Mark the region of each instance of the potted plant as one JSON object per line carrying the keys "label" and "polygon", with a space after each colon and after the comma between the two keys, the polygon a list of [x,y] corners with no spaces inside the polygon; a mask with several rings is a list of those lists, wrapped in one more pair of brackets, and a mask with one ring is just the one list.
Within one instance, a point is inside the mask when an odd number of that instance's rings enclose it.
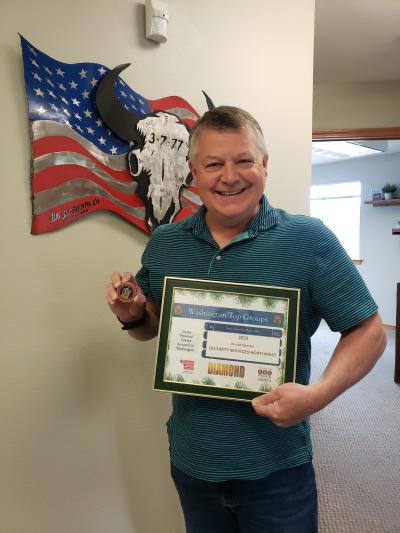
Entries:
{"label": "potted plant", "polygon": [[382,193],[383,191],[385,200],[389,200],[392,198],[393,194],[397,189],[397,186],[394,184],[386,183],[382,188]]}

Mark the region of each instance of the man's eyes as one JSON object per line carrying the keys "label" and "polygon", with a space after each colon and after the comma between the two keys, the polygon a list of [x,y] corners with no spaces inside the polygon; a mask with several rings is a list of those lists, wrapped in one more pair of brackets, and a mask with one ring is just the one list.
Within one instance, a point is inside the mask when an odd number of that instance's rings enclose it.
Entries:
{"label": "man's eyes", "polygon": [[[235,164],[236,167],[241,168],[247,169],[252,167],[255,163],[256,162],[252,159],[243,158],[241,159],[236,161]],[[210,162],[205,165],[205,169],[210,171],[217,170],[221,169],[224,165],[224,163],[222,162]]]}
{"label": "man's eyes", "polygon": [[236,165],[242,168],[249,168],[253,166],[254,164],[254,160],[250,159],[240,159],[240,160],[236,162]]}

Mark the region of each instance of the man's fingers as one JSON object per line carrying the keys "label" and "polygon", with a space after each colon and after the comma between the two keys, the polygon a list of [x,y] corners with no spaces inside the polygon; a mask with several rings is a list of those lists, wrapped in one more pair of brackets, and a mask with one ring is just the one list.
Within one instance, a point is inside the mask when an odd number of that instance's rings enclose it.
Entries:
{"label": "man's fingers", "polygon": [[254,407],[259,407],[268,405],[278,400],[281,396],[280,392],[276,388],[274,391],[255,397],[252,401],[253,408]]}
{"label": "man's fingers", "polygon": [[133,301],[134,303],[138,305],[143,306],[146,304],[146,299],[142,291],[138,288],[138,291]]}
{"label": "man's fingers", "polygon": [[111,275],[111,281],[114,287],[117,288],[123,283],[128,282],[136,284],[134,277],[131,272],[123,272],[122,274],[118,272],[113,272]]}
{"label": "man's fingers", "polygon": [[136,283],[133,276],[131,272],[123,272],[121,278],[122,276],[122,282],[128,282],[133,283],[137,284]]}
{"label": "man's fingers", "polygon": [[107,286],[106,295],[107,301],[110,305],[114,304],[117,300],[118,299],[118,295],[116,291],[113,283],[108,283]]}
{"label": "man's fingers", "polygon": [[311,387],[295,383],[287,383],[281,385],[271,392],[255,398],[252,403],[255,411],[258,415],[267,417],[278,426],[283,427],[288,427],[298,423],[311,414],[316,411],[313,402],[313,393]]}
{"label": "man's fingers", "polygon": [[121,274],[118,272],[113,272],[111,275],[111,281],[114,287],[118,287],[121,282],[122,278],[121,279]]}

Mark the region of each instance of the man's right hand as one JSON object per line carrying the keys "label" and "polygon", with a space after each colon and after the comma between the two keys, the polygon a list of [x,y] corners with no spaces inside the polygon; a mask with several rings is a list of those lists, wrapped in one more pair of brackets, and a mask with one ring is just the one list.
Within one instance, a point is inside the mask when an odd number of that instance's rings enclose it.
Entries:
{"label": "man's right hand", "polygon": [[[128,322],[140,320],[144,315],[146,311],[146,299],[142,291],[136,282],[133,275],[129,272],[125,272],[121,274],[117,272],[113,272],[111,276],[111,281],[107,286],[106,298],[111,311],[123,322]],[[133,301],[129,302],[123,302],[118,297],[118,287],[125,282],[133,283],[137,289],[137,293]]]}

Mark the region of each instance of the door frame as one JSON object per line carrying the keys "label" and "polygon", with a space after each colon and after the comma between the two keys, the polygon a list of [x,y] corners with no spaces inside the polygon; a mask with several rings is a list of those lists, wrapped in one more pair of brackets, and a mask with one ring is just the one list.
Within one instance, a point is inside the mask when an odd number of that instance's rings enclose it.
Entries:
{"label": "door frame", "polygon": [[388,127],[386,128],[373,128],[351,129],[325,130],[314,130],[312,136],[312,141],[345,140],[377,140],[400,139],[400,127]]}

